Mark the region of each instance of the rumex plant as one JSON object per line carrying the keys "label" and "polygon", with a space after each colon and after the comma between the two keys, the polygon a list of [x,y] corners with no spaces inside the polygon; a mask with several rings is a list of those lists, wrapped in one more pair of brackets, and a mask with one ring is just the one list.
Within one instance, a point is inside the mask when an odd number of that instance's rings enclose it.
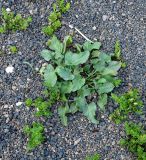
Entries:
{"label": "rumex plant", "polygon": [[9,12],[5,10],[7,9],[2,8],[2,16],[0,18],[1,18],[0,23],[0,33],[4,33],[8,31],[16,32],[18,30],[26,30],[32,20],[32,18],[30,17],[24,18],[20,15],[22,14],[16,14],[15,16],[15,13],[11,11]]}
{"label": "rumex plant", "polygon": [[33,149],[42,143],[45,139],[44,134],[43,136],[44,129],[43,125],[41,123],[37,123],[35,121],[32,125],[32,127],[31,127],[27,125],[25,126],[23,130],[24,132],[25,133],[26,133],[29,138],[27,146],[27,150],[31,150]]}
{"label": "rumex plant", "polygon": [[112,97],[114,100],[119,106],[110,116],[110,120],[111,119],[116,123],[118,124],[123,121],[127,119],[127,118],[130,113],[134,113],[141,114],[142,112],[143,103],[140,99],[139,93],[137,89],[135,89],[128,91],[129,92],[122,94],[124,95],[118,96],[114,94],[112,94]]}
{"label": "rumex plant", "polygon": [[[75,45],[72,44],[72,39],[69,35],[65,37],[63,43],[58,40],[56,36],[53,36],[51,40],[48,42],[49,48],[42,51],[41,56],[49,63],[46,67],[41,69],[41,73],[44,79],[44,84],[46,87],[48,94],[49,92],[48,98],[53,96],[52,95],[55,91],[55,97],[53,94],[54,99],[52,104],[60,101],[60,106],[57,110],[62,122],[66,127],[67,123],[67,114],[72,114],[78,111],[82,112],[92,123],[98,124],[96,117],[95,119],[96,114],[97,106],[103,111],[107,102],[108,93],[110,93],[114,88],[120,84],[120,80],[116,77],[117,73],[121,66],[121,61],[112,60],[113,57],[115,60],[114,54],[109,55],[99,50],[101,45],[101,42],[90,43],[92,42],[87,41],[82,45],[77,44]],[[98,101],[95,100],[98,99]]]}
{"label": "rumex plant", "polygon": [[48,18],[48,22],[49,22],[48,26],[44,26],[42,30],[43,33],[47,35],[52,36],[55,31],[59,28],[60,28],[62,24],[60,19],[61,19],[63,13],[67,12],[70,8],[70,3],[65,3],[64,0],[57,0],[56,3],[53,3],[53,11],[51,13]]}
{"label": "rumex plant", "polygon": [[144,130],[142,126],[131,122],[130,123],[126,122],[125,125],[125,129],[127,137],[126,139],[121,139],[120,143],[121,145],[126,147],[133,153],[137,155],[138,159],[139,160],[146,160],[146,130]]}

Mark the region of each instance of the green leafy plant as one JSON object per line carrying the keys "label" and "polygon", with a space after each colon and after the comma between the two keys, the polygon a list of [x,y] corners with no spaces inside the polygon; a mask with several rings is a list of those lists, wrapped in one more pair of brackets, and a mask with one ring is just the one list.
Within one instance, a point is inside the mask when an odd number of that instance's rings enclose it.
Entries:
{"label": "green leafy plant", "polygon": [[27,125],[25,126],[23,130],[24,132],[25,133],[26,133],[29,138],[27,146],[27,150],[31,150],[33,149],[42,143],[45,139],[44,135],[43,134],[44,130],[44,126],[40,123],[35,123],[37,122],[33,123],[31,127]]}
{"label": "green leafy plant", "polygon": [[53,10],[49,16],[48,18],[49,24],[48,26],[44,26],[42,30],[43,33],[47,35],[52,36],[55,31],[59,28],[60,28],[62,24],[60,20],[62,16],[63,13],[67,12],[70,8],[70,3],[65,3],[64,0],[57,0],[56,3],[53,3]]}
{"label": "green leafy plant", "polygon": [[99,154],[95,154],[91,156],[88,156],[84,159],[87,160],[100,160],[100,155]]}
{"label": "green leafy plant", "polygon": [[15,46],[10,46],[9,49],[11,53],[17,53],[18,51],[17,47]]}
{"label": "green leafy plant", "polygon": [[49,109],[50,104],[51,105],[50,101],[47,101],[40,97],[36,98],[34,101],[31,99],[30,98],[26,99],[25,103],[27,107],[28,106],[29,107],[34,106],[36,109],[37,110],[35,114],[37,117],[44,116],[48,116],[46,117],[51,116],[52,113],[51,112]]}
{"label": "green leafy plant", "polygon": [[32,18],[31,17],[25,18],[22,17],[21,14],[16,14],[15,16],[14,12],[7,12],[6,9],[2,8],[1,24],[0,27],[0,33],[5,33],[7,31],[11,31],[16,32],[18,30],[26,30],[32,20]]}
{"label": "green leafy plant", "polygon": [[[101,43],[99,42],[92,43],[88,41],[81,45],[78,44],[74,46],[72,43],[72,39],[69,35],[65,37],[63,43],[58,40],[56,36],[53,36],[51,40],[47,43],[49,46],[49,50],[46,49],[41,52],[41,56],[49,63],[45,68],[41,69],[41,73],[44,79],[44,84],[50,94],[48,98],[53,96],[51,94],[55,92],[55,100],[49,100],[51,104],[58,102],[61,106],[57,110],[62,122],[66,127],[67,123],[67,114],[72,114],[78,111],[82,112],[92,123],[98,124],[96,117],[97,104],[101,110],[104,110],[107,103],[107,99],[108,95],[114,88],[120,84],[120,80],[116,76],[121,66],[121,62],[119,61],[112,60],[113,56],[100,51],[99,50]],[[74,52],[70,49],[73,48]],[[96,101],[97,97],[98,99],[97,103]]]}
{"label": "green leafy plant", "polygon": [[127,136],[127,138],[125,139],[121,139],[120,143],[121,145],[126,147],[133,153],[137,155],[138,159],[139,160],[146,160],[146,130],[144,130],[142,126],[131,122],[130,123],[126,122],[125,125],[125,129]]}
{"label": "green leafy plant", "polygon": [[139,93],[137,89],[135,89],[128,91],[129,92],[122,94],[124,95],[118,96],[114,94],[112,94],[112,97],[117,104],[119,104],[119,107],[110,115],[110,119],[112,119],[115,123],[119,124],[121,121],[126,120],[129,114],[132,113],[136,113],[141,114],[142,112],[143,103],[140,99]]}

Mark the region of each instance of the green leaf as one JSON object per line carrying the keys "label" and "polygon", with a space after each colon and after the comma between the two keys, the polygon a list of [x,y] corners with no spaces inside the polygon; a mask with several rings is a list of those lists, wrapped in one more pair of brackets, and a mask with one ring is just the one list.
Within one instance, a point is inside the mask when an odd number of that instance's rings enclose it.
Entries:
{"label": "green leaf", "polygon": [[111,62],[111,56],[106,54],[107,53],[102,53],[102,51],[99,55],[99,59],[100,61],[104,61],[108,63]]}
{"label": "green leaf", "polygon": [[50,39],[50,43],[49,47],[52,51],[53,50],[58,53],[62,53],[63,49],[63,44],[58,40],[56,36],[53,36],[51,40]]}
{"label": "green leaf", "polygon": [[100,94],[107,93],[111,92],[114,88],[114,85],[112,83],[108,82],[107,82],[103,84],[99,84],[98,87],[98,93]]}
{"label": "green leaf", "polygon": [[52,58],[54,54],[55,53],[46,49],[45,49],[41,51],[41,57],[42,57],[47,61],[49,61],[51,58],[52,60]]}
{"label": "green leaf", "polygon": [[76,99],[75,97],[75,102],[78,109],[79,107],[80,112],[83,112],[85,107],[86,107],[87,103],[85,98],[83,97],[77,97]]}
{"label": "green leaf", "polygon": [[63,66],[58,66],[56,69],[57,74],[62,78],[65,80],[73,80],[74,79],[74,75],[72,74],[70,69],[62,67]]}
{"label": "green leaf", "polygon": [[92,42],[86,41],[83,46],[83,49],[86,51],[92,51],[94,49],[98,50],[100,48],[101,44],[100,42],[90,43]]}
{"label": "green leaf", "polygon": [[99,98],[97,103],[101,110],[104,110],[106,108],[104,107],[107,103],[107,94],[103,94],[99,95]]}
{"label": "green leaf", "polygon": [[103,72],[103,71],[105,68],[105,62],[103,61],[97,61],[93,66],[94,69],[99,72]]}
{"label": "green leaf", "polygon": [[64,38],[63,45],[64,43],[63,53],[65,53],[66,49],[67,46],[72,43],[72,37],[71,36],[67,36]]}
{"label": "green leaf", "polygon": [[88,59],[89,58],[90,52],[88,51],[78,53],[80,54],[74,53],[73,53],[70,51],[66,53],[65,58],[65,64],[68,65],[77,65],[85,63]]}
{"label": "green leaf", "polygon": [[91,94],[91,92],[89,88],[87,87],[89,86],[84,86],[79,90],[78,91],[78,96],[83,97],[85,97]]}
{"label": "green leaf", "polygon": [[111,62],[110,62],[108,67],[104,69],[104,70],[102,74],[103,75],[117,75],[117,71],[119,70],[121,66],[121,62],[113,61]]}
{"label": "green leaf", "polygon": [[78,106],[77,108],[76,103],[72,103],[70,106],[69,112],[73,114],[77,112],[78,110]]}
{"label": "green leaf", "polygon": [[55,71],[52,65],[50,63],[45,70],[44,73],[44,75],[45,85],[49,87],[52,87],[56,84],[57,78]]}
{"label": "green leaf", "polygon": [[61,85],[61,93],[65,94],[66,93],[71,93],[72,91],[73,86],[72,82],[68,81],[66,82],[62,82]]}
{"label": "green leaf", "polygon": [[64,126],[67,126],[67,118],[66,114],[69,113],[69,108],[67,104],[64,108],[63,106],[58,108],[58,113],[60,117],[61,121]]}
{"label": "green leaf", "polygon": [[98,50],[93,51],[91,54],[93,59],[94,58],[97,57],[95,58],[99,57],[100,51]]}
{"label": "green leaf", "polygon": [[95,124],[96,124],[100,123],[95,119],[96,113],[96,104],[93,102],[89,104],[84,107],[83,114],[87,117],[89,121]]}
{"label": "green leaf", "polygon": [[73,91],[74,92],[80,89],[81,89],[81,88],[85,83],[85,78],[82,78],[81,75],[76,75],[72,82],[73,84],[72,92]]}

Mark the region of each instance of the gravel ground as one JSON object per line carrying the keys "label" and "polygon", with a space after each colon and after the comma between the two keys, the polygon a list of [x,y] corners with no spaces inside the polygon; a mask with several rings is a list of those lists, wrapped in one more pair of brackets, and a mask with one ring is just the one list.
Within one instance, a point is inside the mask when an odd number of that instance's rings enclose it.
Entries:
{"label": "gravel ground", "polygon": [[[97,126],[89,123],[80,113],[69,117],[69,124],[66,128],[62,126],[56,113],[56,107],[54,107],[55,115],[50,119],[39,119],[46,126],[45,133],[46,139],[45,143],[40,146],[33,151],[28,153],[26,151],[26,137],[22,131],[22,127],[27,123],[31,124],[34,120],[38,120],[33,115],[33,111],[26,108],[24,104],[17,106],[17,102],[24,102],[26,97],[30,97],[34,98],[41,94],[43,89],[40,76],[35,73],[28,65],[24,64],[25,61],[33,65],[36,69],[40,67],[43,62],[39,55],[39,53],[44,47],[48,37],[46,37],[40,32],[43,25],[47,23],[47,17],[51,8],[52,0],[37,1],[23,0],[16,0],[11,7],[11,10],[21,13],[25,16],[32,15],[33,21],[27,31],[0,35],[0,49],[4,51],[4,55],[0,56],[0,110],[2,115],[0,120],[1,124],[0,149],[1,160],[83,160],[86,155],[98,152],[101,156],[101,160],[135,160],[136,158],[129,152],[118,145],[120,138],[124,136],[123,126],[121,125],[117,126],[108,120],[109,113],[112,112],[115,107],[110,101],[105,112],[101,116],[100,124]],[[124,82],[117,90],[118,92],[122,93],[132,86],[140,89],[145,105],[146,103],[146,96],[144,92],[146,89],[146,0],[82,0],[78,2],[73,0],[69,13],[65,14],[63,20],[67,24],[72,24],[82,31],[87,37],[93,40],[97,39],[102,42],[104,51],[113,52],[115,40],[118,38],[121,41],[123,58],[127,64],[127,68],[119,73]],[[68,27],[64,25],[57,34],[61,39],[65,35],[74,32]],[[11,45],[16,45],[19,50],[18,54],[10,54],[7,48]],[[141,118],[135,118],[135,121],[140,121],[144,124],[146,124],[146,106],[144,110],[145,115]],[[82,36],[75,34],[74,39],[79,42],[83,41]],[[8,67],[14,67],[13,72],[8,74],[5,69]],[[9,7],[8,3],[4,2],[4,7]]]}

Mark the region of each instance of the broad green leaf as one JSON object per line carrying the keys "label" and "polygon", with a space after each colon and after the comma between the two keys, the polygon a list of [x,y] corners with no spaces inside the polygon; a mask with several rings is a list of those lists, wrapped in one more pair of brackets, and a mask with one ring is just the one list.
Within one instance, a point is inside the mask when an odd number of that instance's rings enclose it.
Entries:
{"label": "broad green leaf", "polygon": [[111,62],[111,56],[106,54],[106,53],[101,52],[99,55],[99,59],[100,61],[104,61],[108,63]]}
{"label": "broad green leaf", "polygon": [[61,85],[61,93],[65,94],[66,93],[71,93],[72,91],[73,86],[72,82],[68,81],[66,82],[62,82]]}
{"label": "broad green leaf", "polygon": [[103,84],[99,84],[98,87],[98,93],[100,94],[107,93],[111,92],[114,88],[114,85],[112,83],[108,82],[107,82]]}
{"label": "broad green leaf", "polygon": [[91,54],[93,59],[94,58],[97,57],[95,58],[99,57],[100,51],[98,50],[93,51]]}
{"label": "broad green leaf", "polygon": [[52,60],[52,58],[54,54],[55,53],[46,49],[45,49],[41,51],[41,57],[42,57],[47,61],[49,61],[51,58]]}
{"label": "broad green leaf", "polygon": [[50,39],[50,43],[49,47],[50,49],[55,51],[57,53],[62,53],[63,49],[63,44],[58,40],[56,36],[53,36],[51,40]]}
{"label": "broad green leaf", "polygon": [[76,103],[73,103],[70,105],[69,112],[73,114],[77,112],[78,110],[78,106],[77,108]]}
{"label": "broad green leaf", "polygon": [[101,110],[104,110],[106,108],[104,107],[107,103],[107,94],[103,94],[99,95],[99,98],[97,103]]}
{"label": "broad green leaf", "polygon": [[85,78],[82,78],[81,75],[76,75],[72,82],[73,84],[72,92],[73,91],[74,92],[80,89],[81,89],[81,88],[85,83]]}
{"label": "broad green leaf", "polygon": [[79,108],[80,112],[84,112],[83,111],[87,104],[86,99],[83,97],[78,97],[76,98],[75,99],[75,100],[77,108]]}
{"label": "broad green leaf", "polygon": [[49,87],[52,87],[56,84],[57,78],[55,71],[52,65],[50,63],[45,70],[44,73],[44,75],[45,85]]}
{"label": "broad green leaf", "polygon": [[74,75],[72,74],[70,69],[62,67],[63,66],[58,66],[56,69],[57,74],[62,78],[65,80],[73,80],[74,79]]}
{"label": "broad green leaf", "polygon": [[121,66],[121,62],[113,61],[111,62],[110,62],[108,67],[104,69],[104,70],[102,74],[103,75],[117,75],[117,71],[119,70]]}
{"label": "broad green leaf", "polygon": [[94,49],[98,50],[100,48],[101,44],[100,42],[90,43],[92,42],[86,41],[83,46],[83,49],[86,51],[92,51]]}
{"label": "broad green leaf", "polygon": [[66,49],[67,46],[72,43],[72,37],[70,36],[65,36],[63,43],[64,44],[63,49],[63,53],[65,53]]}
{"label": "broad green leaf", "polygon": [[98,80],[97,83],[100,83],[98,84],[102,83],[106,83],[106,79],[102,78]]}
{"label": "broad green leaf", "polygon": [[58,113],[60,117],[61,121],[64,126],[67,126],[67,118],[66,114],[70,113],[69,112],[69,108],[67,104],[65,107],[62,106],[58,108]]}
{"label": "broad green leaf", "polygon": [[83,110],[83,114],[87,117],[89,121],[95,124],[96,124],[100,123],[95,119],[96,113],[96,105],[93,101],[92,103],[86,105]]}
{"label": "broad green leaf", "polygon": [[78,96],[83,97],[85,97],[91,94],[91,92],[89,88],[87,87],[89,86],[83,86],[78,92]]}
{"label": "broad green leaf", "polygon": [[66,53],[65,58],[65,64],[68,65],[77,65],[85,63],[88,59],[90,54],[90,52],[89,51],[81,52],[77,54],[78,53],[73,53],[70,51]]}
{"label": "broad green leaf", "polygon": [[95,70],[102,73],[102,72],[105,68],[105,62],[104,61],[100,61],[95,64],[93,66]]}

